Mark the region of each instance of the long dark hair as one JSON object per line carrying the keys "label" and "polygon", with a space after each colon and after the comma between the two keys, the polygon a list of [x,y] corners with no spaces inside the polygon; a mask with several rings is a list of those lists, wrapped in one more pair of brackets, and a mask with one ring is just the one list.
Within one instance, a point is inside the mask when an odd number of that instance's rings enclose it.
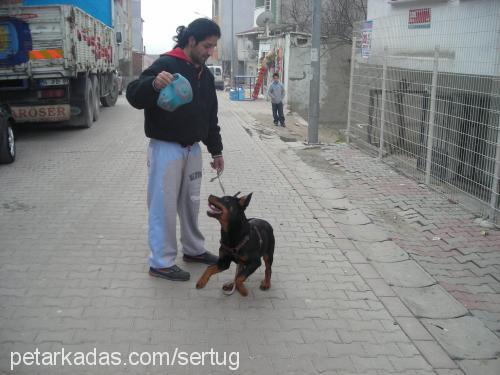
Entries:
{"label": "long dark hair", "polygon": [[204,40],[209,37],[214,36],[220,39],[221,33],[219,26],[213,21],[207,18],[198,18],[190,23],[188,27],[182,26],[177,27],[176,31],[177,35],[172,38],[176,43],[175,48],[179,47],[184,48],[188,43],[189,37],[192,36],[194,37],[197,43]]}

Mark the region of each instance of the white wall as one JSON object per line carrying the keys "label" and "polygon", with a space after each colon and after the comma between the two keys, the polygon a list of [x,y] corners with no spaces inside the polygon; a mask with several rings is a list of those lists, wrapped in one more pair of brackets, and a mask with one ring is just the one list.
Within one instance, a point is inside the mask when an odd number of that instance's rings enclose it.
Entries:
{"label": "white wall", "polygon": [[[320,61],[320,122],[333,124],[337,128],[345,128],[347,115],[350,63],[350,45],[334,49],[322,46]],[[307,120],[308,116],[310,83],[312,76],[310,64],[311,48],[310,39],[305,45],[298,42],[306,37],[290,34],[284,50],[285,76],[285,87],[287,91],[286,102],[292,110],[298,113]]]}
{"label": "white wall", "polygon": [[[382,55],[384,47],[387,46],[391,55],[412,56],[420,59],[412,59],[412,68],[426,70],[432,70],[432,57],[435,46],[439,46],[441,54],[446,58],[440,61],[440,70],[456,73],[467,74],[498,75],[498,44],[500,40],[500,0],[477,0],[429,1],[423,0],[403,1],[399,4],[392,4],[385,0],[368,0],[368,20],[373,20],[372,42],[371,46],[372,60]],[[410,29],[408,25],[409,9],[431,8],[431,21],[430,28],[418,29]],[[402,60],[400,67],[407,67]]]}

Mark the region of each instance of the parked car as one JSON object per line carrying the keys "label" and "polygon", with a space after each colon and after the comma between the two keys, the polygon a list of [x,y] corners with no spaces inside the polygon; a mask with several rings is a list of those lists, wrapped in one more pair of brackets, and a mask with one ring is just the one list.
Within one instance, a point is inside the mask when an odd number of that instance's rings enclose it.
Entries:
{"label": "parked car", "polygon": [[208,68],[213,75],[214,76],[215,88],[220,90],[224,90],[224,84],[223,71],[221,66],[208,66]]}
{"label": "parked car", "polygon": [[15,137],[14,132],[12,126],[13,120],[10,111],[8,107],[0,106],[0,164],[5,164],[12,163],[15,159],[16,148],[15,145]]}

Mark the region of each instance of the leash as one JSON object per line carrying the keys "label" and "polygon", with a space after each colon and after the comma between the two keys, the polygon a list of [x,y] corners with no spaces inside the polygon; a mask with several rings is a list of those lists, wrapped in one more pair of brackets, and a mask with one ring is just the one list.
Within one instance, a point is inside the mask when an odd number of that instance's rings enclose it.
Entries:
{"label": "leash", "polygon": [[[235,275],[232,288],[230,291],[223,289],[223,293],[227,296],[229,296],[233,294],[236,289],[236,279],[238,274],[240,270],[240,266],[241,265],[237,264]],[[223,288],[231,284],[231,282],[227,282],[223,284]]]}
{"label": "leash", "polygon": [[220,178],[220,177],[222,174],[222,172],[218,171],[217,170],[217,175],[209,180],[212,182],[216,179],[218,179],[219,184],[222,191],[224,195],[226,195],[224,187]]}
{"label": "leash", "polygon": [[[238,274],[240,267],[239,263],[236,268],[235,277],[233,283],[232,289],[229,291],[223,289],[223,293],[228,296],[232,295],[234,292],[236,288],[236,278]],[[221,171],[217,171],[217,175],[209,180],[212,182],[216,180],[217,178],[220,187],[224,195],[226,195],[224,186],[223,185],[220,177],[223,173]],[[223,284],[223,287],[227,286],[232,282],[227,282]]]}

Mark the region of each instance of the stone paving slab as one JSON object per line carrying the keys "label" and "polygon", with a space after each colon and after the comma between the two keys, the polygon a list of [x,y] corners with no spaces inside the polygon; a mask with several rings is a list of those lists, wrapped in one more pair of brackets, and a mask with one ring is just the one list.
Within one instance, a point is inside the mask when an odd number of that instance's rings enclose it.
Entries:
{"label": "stone paving slab", "polygon": [[443,369],[457,369],[457,365],[441,347],[441,346],[431,339],[430,341],[424,340],[416,340],[415,343],[418,349],[425,357],[434,368]]}
{"label": "stone paving slab", "polygon": [[404,261],[409,259],[408,254],[392,241],[387,241],[371,243],[359,241],[355,241],[354,243],[359,250],[364,254],[367,259],[380,263],[386,262],[391,263]]}
{"label": "stone paving slab", "polygon": [[469,374],[494,375],[498,375],[500,370],[500,359],[495,359],[493,360],[467,360],[459,361],[460,366],[465,372]]}
{"label": "stone paving slab", "polygon": [[438,285],[432,285],[427,287],[415,288],[394,287],[394,289],[415,316],[421,318],[454,318],[464,316],[468,312],[462,305],[446,292],[443,288]]}
{"label": "stone paving slab", "polygon": [[352,209],[356,208],[355,207],[355,206],[351,204],[349,200],[345,198],[341,198],[343,199],[328,200],[328,201],[324,200],[320,200],[320,204],[325,208],[330,210],[339,211],[344,211]]}
{"label": "stone paving slab", "polygon": [[355,210],[350,210],[344,213],[336,214],[335,217],[335,221],[342,224],[349,225],[363,225],[368,224],[371,222],[369,218],[360,210],[359,210],[353,209]]}
{"label": "stone paving slab", "polygon": [[457,319],[423,319],[423,323],[427,328],[438,340],[445,349],[456,359],[473,359],[480,360],[497,358],[500,353],[500,347],[498,337],[485,327],[483,323],[477,318],[469,316],[465,316]]}
{"label": "stone paving slab", "polygon": [[[317,189],[316,187],[314,196],[319,200],[327,200],[325,201],[334,200],[339,200],[344,198],[346,196],[342,192],[337,189],[331,188],[321,189]],[[307,187],[311,187],[313,188],[318,186],[318,184],[313,184],[313,186],[309,186],[305,185]],[[324,184],[319,185],[324,187]]]}
{"label": "stone paving slab", "polygon": [[390,239],[388,233],[376,225],[374,224],[367,224],[360,228],[354,225],[350,225],[338,224],[339,228],[347,235],[347,238],[356,241],[363,241],[372,243],[386,241]]}
{"label": "stone paving slab", "polygon": [[436,283],[414,260],[405,260],[405,261],[389,263],[382,263],[374,262],[373,265],[385,280],[392,286],[411,288],[419,288],[433,285]]}

